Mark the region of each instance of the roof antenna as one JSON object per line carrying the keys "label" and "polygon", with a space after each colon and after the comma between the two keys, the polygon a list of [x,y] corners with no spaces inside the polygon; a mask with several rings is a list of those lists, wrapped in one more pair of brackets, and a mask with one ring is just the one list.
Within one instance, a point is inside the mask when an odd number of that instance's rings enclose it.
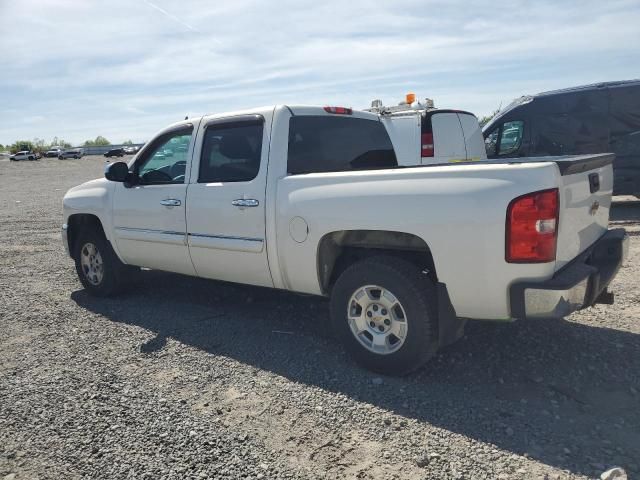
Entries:
{"label": "roof antenna", "polygon": [[185,119],[183,120],[188,120],[188,116],[189,115],[185,116]]}

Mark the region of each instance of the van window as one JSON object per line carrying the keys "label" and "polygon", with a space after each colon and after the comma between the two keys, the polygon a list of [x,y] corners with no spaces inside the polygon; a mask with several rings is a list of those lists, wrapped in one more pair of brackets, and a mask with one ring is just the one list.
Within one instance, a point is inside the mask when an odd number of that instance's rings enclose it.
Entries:
{"label": "van window", "polygon": [[349,117],[327,116],[297,116],[290,117],[287,169],[290,175],[320,172],[333,172],[392,168],[398,165],[396,156],[391,141],[384,125],[378,121]]}
{"label": "van window", "polygon": [[616,162],[620,167],[623,162],[629,166],[636,169],[640,168],[640,162],[638,162],[638,156],[640,152],[640,89],[637,87],[621,86],[609,89],[610,95],[610,148],[606,150],[616,153]]}
{"label": "van window", "polygon": [[524,130],[524,121],[512,121],[510,122],[505,122],[502,126],[502,133],[500,138],[499,155],[507,155],[517,152],[521,144]]}
{"label": "van window", "polygon": [[497,149],[497,142],[500,129],[499,127],[494,129],[484,140],[486,152],[488,157],[492,157],[496,155]]}

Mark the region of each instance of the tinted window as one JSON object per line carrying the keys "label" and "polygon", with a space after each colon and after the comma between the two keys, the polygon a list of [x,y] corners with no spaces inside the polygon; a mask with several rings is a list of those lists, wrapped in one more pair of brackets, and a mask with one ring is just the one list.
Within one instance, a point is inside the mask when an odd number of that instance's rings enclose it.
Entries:
{"label": "tinted window", "polygon": [[250,181],[257,176],[260,166],[263,129],[263,122],[262,120],[229,124],[213,125],[206,128],[200,164],[198,183],[229,182],[239,182]]}
{"label": "tinted window", "polygon": [[640,155],[640,86],[622,86],[610,89],[610,124],[611,128],[610,133],[611,150],[617,154],[616,163],[619,166],[623,164],[640,169],[640,165],[637,160]]}
{"label": "tinted window", "polygon": [[288,173],[293,174],[300,174],[316,172],[328,172],[392,168],[398,165],[393,147],[384,125],[377,121],[348,117],[326,116],[293,116],[290,120],[288,155]]}
{"label": "tinted window", "polygon": [[484,141],[485,141],[485,145],[486,151],[488,157],[492,157],[496,155],[496,149],[498,136],[499,132],[499,128],[496,128],[489,134],[487,136]]}
{"label": "tinted window", "polygon": [[536,155],[558,155],[603,152],[608,150],[608,137],[607,116],[608,108],[605,90],[600,89],[554,94],[537,98],[528,106],[530,111],[532,139],[532,153]]}

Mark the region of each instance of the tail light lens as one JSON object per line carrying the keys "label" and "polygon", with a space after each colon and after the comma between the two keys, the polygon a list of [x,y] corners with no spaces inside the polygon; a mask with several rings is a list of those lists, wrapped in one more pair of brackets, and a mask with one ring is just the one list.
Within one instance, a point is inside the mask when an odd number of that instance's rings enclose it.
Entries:
{"label": "tail light lens", "polygon": [[341,107],[329,106],[325,106],[324,109],[327,113],[336,114],[348,115],[352,115],[352,110],[351,108]]}
{"label": "tail light lens", "polygon": [[510,263],[540,263],[554,261],[556,256],[559,204],[559,194],[558,189],[550,189],[525,195],[512,200],[508,207],[506,226],[506,261]]}
{"label": "tail light lens", "polygon": [[434,155],[433,133],[422,133],[421,138],[421,157],[433,157]]}

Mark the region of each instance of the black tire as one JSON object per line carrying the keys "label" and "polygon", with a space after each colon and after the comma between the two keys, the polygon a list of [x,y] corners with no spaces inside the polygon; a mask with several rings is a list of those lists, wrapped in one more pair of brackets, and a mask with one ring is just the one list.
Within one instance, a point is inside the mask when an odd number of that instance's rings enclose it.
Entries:
{"label": "black tire", "polygon": [[[87,292],[93,296],[106,297],[115,295],[121,291],[125,284],[126,274],[129,267],[121,262],[113,250],[110,244],[105,237],[101,229],[91,228],[87,228],[80,232],[74,246],[74,252],[73,256],[77,273],[80,281]],[[83,251],[89,244],[94,245],[99,253],[102,260],[102,277],[99,283],[93,282],[88,278],[88,274],[81,262],[81,256]]]}
{"label": "black tire", "polygon": [[[389,375],[405,375],[425,364],[436,352],[438,348],[437,290],[433,282],[415,266],[404,260],[390,256],[374,256],[350,265],[338,278],[331,292],[331,316],[334,332],[349,354],[359,363],[369,370]],[[352,332],[347,319],[347,313],[351,296],[360,288],[367,285],[375,285],[389,290],[401,304],[406,314],[407,333],[403,344],[395,352],[384,354],[375,353],[364,347]]]}

